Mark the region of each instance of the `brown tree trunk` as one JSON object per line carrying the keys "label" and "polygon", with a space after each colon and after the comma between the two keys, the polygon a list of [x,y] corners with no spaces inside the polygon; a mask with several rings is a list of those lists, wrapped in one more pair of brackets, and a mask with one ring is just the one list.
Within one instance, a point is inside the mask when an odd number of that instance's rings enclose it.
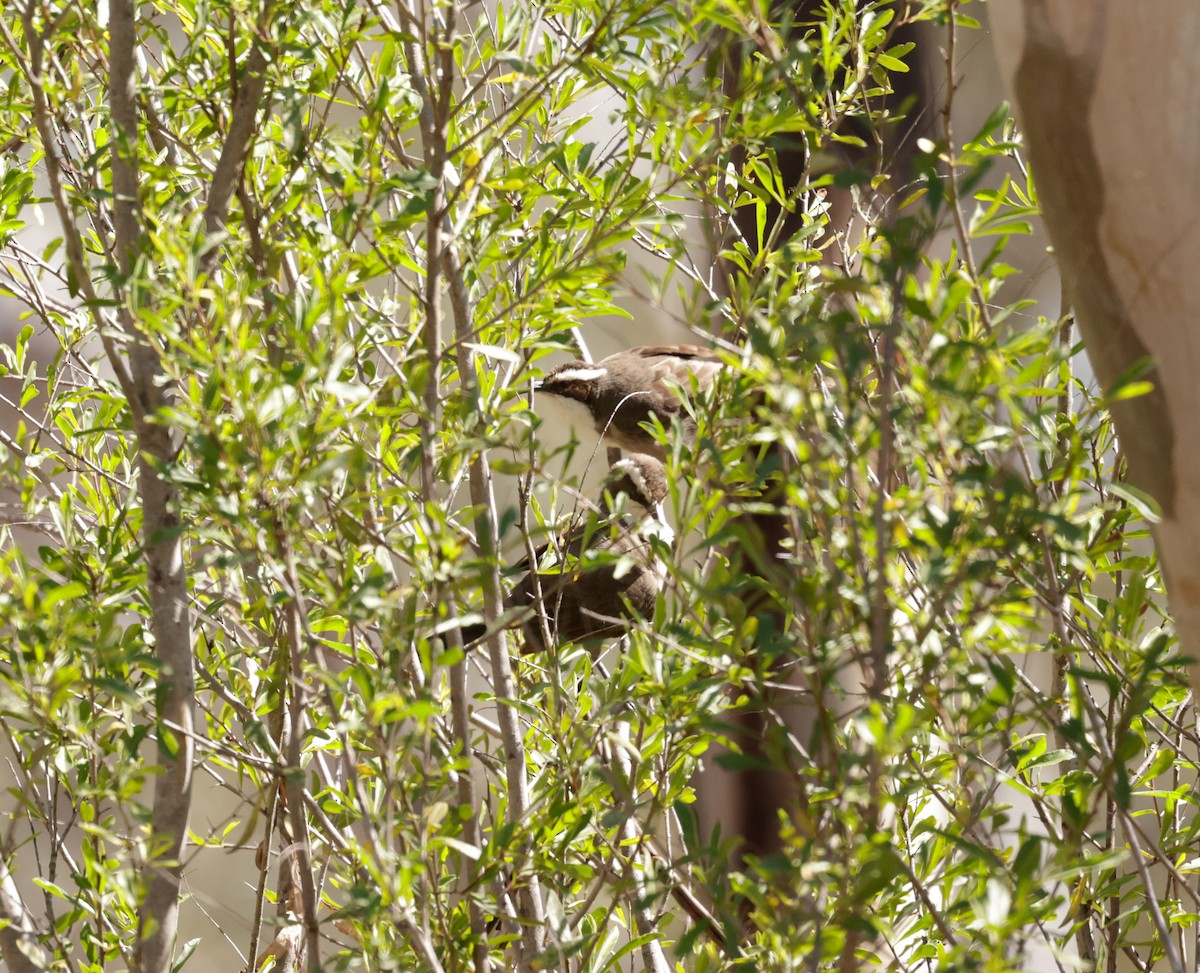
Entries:
{"label": "brown tree trunk", "polygon": [[[990,9],[998,62],[1015,99],[1046,222],[1091,361],[1102,388],[1110,388],[1141,362],[1152,361],[1153,392],[1113,403],[1112,410],[1131,483],[1153,496],[1163,511],[1155,533],[1183,652],[1200,658],[1200,451],[1195,417],[1200,411],[1200,220],[1200,129],[1194,111],[1200,91],[1200,7],[1192,0],[1164,0],[1149,7],[1120,0],[1005,0]],[[1200,690],[1200,665],[1189,669],[1192,688]]]}

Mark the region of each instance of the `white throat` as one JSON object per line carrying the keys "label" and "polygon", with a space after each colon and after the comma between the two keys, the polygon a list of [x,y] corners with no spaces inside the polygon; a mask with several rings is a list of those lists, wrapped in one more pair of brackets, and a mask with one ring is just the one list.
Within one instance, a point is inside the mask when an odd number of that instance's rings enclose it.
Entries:
{"label": "white throat", "polygon": [[[647,515],[639,526],[638,532],[644,536],[655,536],[668,545],[673,545],[675,538],[675,533],[666,517],[662,503],[655,503],[652,508],[647,509]],[[639,506],[637,509],[644,509]]]}
{"label": "white throat", "polygon": [[570,429],[582,443],[597,439],[598,435],[595,425],[595,420],[588,408],[580,401],[548,393],[542,393],[536,397],[537,411],[545,420],[549,420],[566,430]]}

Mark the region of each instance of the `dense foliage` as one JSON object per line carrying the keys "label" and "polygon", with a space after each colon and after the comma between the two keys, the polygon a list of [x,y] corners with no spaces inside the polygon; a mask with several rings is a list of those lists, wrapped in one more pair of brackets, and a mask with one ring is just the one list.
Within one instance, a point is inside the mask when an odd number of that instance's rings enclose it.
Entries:
{"label": "dense foliage", "polygon": [[[7,500],[0,578],[0,723],[11,773],[2,854],[36,935],[29,968],[162,970],[152,940],[173,918],[173,869],[183,871],[179,959],[199,943],[203,962],[376,969],[1018,969],[1177,961],[1198,906],[1190,873],[1192,702],[1180,682],[1141,496],[1125,485],[1105,401],[1145,390],[1137,374],[1102,395],[1082,376],[1069,318],[1013,300],[1004,248],[1037,215],[1037,194],[1004,106],[965,141],[951,127],[956,39],[976,26],[955,1],[826,0],[783,15],[763,2],[623,0],[431,4],[12,0],[1,13],[0,287],[21,305],[24,325],[0,351],[4,401],[15,418],[0,435]],[[552,352],[585,348],[591,326],[654,306],[726,354],[727,375],[697,403],[694,445],[667,430],[678,540],[658,614],[598,659],[579,647],[522,657],[513,632],[464,651],[458,622],[495,617],[504,561],[547,538],[580,501],[562,455],[549,455],[527,389]],[[695,813],[694,777],[702,761],[771,785],[779,842],[755,855]],[[908,128],[920,106],[887,97],[921,54],[944,78],[922,139]]]}

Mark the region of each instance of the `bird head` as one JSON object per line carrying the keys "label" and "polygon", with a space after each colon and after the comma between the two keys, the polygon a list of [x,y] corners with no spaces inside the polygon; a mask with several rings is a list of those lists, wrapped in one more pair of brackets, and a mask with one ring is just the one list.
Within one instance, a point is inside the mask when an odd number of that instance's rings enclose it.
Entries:
{"label": "bird head", "polygon": [[594,397],[598,384],[608,376],[608,368],[580,361],[572,361],[554,368],[533,385],[536,391],[585,404]]}

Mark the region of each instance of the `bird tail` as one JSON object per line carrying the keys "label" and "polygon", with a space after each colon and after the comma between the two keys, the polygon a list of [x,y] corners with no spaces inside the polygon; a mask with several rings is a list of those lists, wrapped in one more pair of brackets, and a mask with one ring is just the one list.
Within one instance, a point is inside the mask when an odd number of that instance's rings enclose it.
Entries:
{"label": "bird tail", "polygon": [[487,628],[485,623],[474,623],[460,627],[460,629],[463,645],[469,647],[480,640],[485,635]]}

